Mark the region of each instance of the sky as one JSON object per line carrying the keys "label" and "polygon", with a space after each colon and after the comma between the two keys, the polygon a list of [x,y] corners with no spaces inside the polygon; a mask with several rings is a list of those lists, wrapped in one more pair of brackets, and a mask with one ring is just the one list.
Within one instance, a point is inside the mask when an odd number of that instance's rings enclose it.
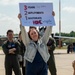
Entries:
{"label": "sky", "polygon": [[[53,4],[53,9],[55,13],[55,16],[54,17],[56,25],[54,27],[53,25],[52,33],[57,33],[58,32],[59,34],[59,0],[0,0],[0,35],[6,35],[6,33],[8,29],[12,29],[16,35],[17,34],[18,34],[20,30],[19,23],[20,25],[19,18],[18,20],[17,16],[19,12],[19,3],[21,3],[24,2],[22,3],[29,2],[52,2]],[[61,32],[68,33],[72,32],[70,31],[75,31],[75,0],[60,0],[61,2]]]}

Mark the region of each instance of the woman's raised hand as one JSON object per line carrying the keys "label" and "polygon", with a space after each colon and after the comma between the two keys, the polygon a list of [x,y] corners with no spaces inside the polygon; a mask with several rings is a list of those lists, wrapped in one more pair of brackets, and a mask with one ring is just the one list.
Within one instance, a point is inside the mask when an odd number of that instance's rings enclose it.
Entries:
{"label": "woman's raised hand", "polygon": [[19,17],[20,23],[21,26],[22,24],[20,19],[22,18],[22,15],[20,14],[18,14],[18,19]]}
{"label": "woman's raised hand", "polygon": [[52,15],[55,16],[55,12],[53,11],[52,10]]}
{"label": "woman's raised hand", "polygon": [[21,14],[18,14],[18,17],[19,19],[23,17],[22,16]]}

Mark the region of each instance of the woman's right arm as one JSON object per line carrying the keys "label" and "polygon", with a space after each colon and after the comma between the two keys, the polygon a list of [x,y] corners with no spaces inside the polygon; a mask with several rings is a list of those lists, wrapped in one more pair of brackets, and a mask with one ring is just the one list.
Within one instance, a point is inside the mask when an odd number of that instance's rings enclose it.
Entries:
{"label": "woman's right arm", "polygon": [[30,40],[28,36],[28,33],[26,31],[24,26],[20,25],[21,33],[22,39],[25,46],[30,42]]}
{"label": "woman's right arm", "polygon": [[[20,27],[22,39],[25,46],[30,42],[30,40],[28,36],[28,33],[26,31],[24,26],[22,26],[21,20],[20,21]],[[22,17],[20,13],[18,16],[19,19],[21,19],[21,18]]]}

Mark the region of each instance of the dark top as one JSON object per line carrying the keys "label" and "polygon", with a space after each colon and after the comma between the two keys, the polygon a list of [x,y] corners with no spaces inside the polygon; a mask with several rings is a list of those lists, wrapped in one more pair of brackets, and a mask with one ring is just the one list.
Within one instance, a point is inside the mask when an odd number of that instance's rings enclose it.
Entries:
{"label": "dark top", "polygon": [[[2,46],[3,50],[3,51],[5,54],[6,55],[15,55],[19,54],[19,50],[20,50],[18,42],[14,41],[10,42],[8,40],[4,42]],[[9,49],[13,49],[11,48],[16,48],[16,51],[13,51],[16,53],[14,54],[9,53]]]}
{"label": "dark top", "polygon": [[[44,62],[44,61],[38,50],[37,51],[33,62],[37,62],[35,63],[40,62],[42,62],[40,63]],[[37,44],[37,41],[34,42]]]}
{"label": "dark top", "polygon": [[20,53],[23,57],[26,49],[24,43],[22,41],[18,40],[20,48],[20,52],[19,55]]}

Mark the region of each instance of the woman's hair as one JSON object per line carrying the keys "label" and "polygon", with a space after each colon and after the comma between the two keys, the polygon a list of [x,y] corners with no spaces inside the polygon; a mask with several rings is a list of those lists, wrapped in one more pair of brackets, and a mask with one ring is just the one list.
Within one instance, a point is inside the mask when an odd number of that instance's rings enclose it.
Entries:
{"label": "woman's hair", "polygon": [[31,27],[30,25],[29,30],[32,28],[37,29],[36,27],[32,26]]}
{"label": "woman's hair", "polygon": [[30,37],[30,32],[33,27],[37,32],[38,34],[38,39],[40,37],[39,34],[39,33],[36,27],[32,26],[30,26],[28,34],[29,37],[32,41],[31,35]]}

